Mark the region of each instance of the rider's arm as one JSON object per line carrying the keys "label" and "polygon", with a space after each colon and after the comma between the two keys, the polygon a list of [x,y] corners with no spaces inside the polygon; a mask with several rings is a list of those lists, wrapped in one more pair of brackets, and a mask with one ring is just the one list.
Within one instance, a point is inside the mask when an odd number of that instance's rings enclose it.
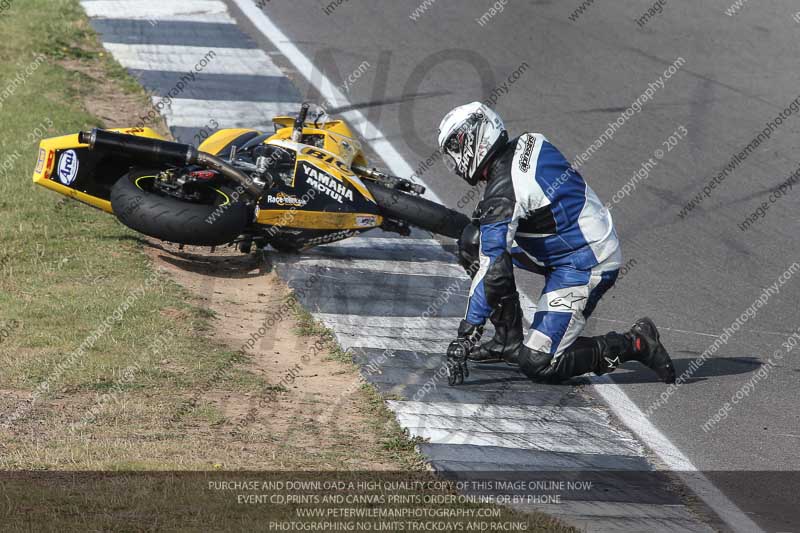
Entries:
{"label": "rider's arm", "polygon": [[515,231],[512,219],[514,209],[512,200],[505,198],[491,198],[485,200],[479,205],[480,235],[480,267],[471,285],[469,302],[465,318],[468,323],[475,325],[483,325],[493,309],[487,301],[485,278],[504,252],[510,253]]}

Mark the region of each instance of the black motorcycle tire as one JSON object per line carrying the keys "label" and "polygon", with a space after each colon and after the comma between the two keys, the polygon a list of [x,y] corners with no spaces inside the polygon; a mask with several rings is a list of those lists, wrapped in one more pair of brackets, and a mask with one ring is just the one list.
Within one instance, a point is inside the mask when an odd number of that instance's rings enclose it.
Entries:
{"label": "black motorcycle tire", "polygon": [[120,178],[112,187],[110,198],[113,212],[122,224],[138,232],[155,238],[174,243],[199,246],[215,246],[232,242],[244,232],[250,218],[250,208],[230,199],[231,190],[223,188],[216,189],[223,198],[227,196],[228,200],[225,206],[219,203],[213,204],[195,203],[147,191],[137,185],[137,180],[158,173],[151,169],[137,169]]}
{"label": "black motorcycle tire", "polygon": [[460,237],[463,230],[470,222],[469,218],[465,215],[429,200],[393,189],[365,180],[364,184],[373,196],[381,210],[382,216],[405,221],[414,226],[442,235],[456,239]]}

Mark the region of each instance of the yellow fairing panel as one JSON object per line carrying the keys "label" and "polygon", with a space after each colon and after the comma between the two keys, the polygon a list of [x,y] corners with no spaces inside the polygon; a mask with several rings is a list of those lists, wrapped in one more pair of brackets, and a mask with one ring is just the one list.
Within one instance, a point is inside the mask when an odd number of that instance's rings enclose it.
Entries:
{"label": "yellow fairing panel", "polygon": [[[365,165],[366,160],[363,154],[361,143],[355,138],[347,123],[341,120],[333,120],[321,124],[317,127],[304,126],[303,134],[309,136],[317,135],[324,137],[324,145],[322,149],[338,157],[346,165],[356,164]],[[273,121],[277,126],[281,126],[271,138],[267,139],[267,143],[273,140],[287,140],[291,138],[294,120],[289,117],[276,117]]]}
{"label": "yellow fairing panel", "polygon": [[373,196],[358,177],[345,165],[343,165],[341,161],[314,148],[305,148],[302,152],[297,154],[297,163],[306,161],[316,167],[322,167],[324,171],[340,181],[345,182],[345,181],[358,191],[363,197],[372,202],[375,203]]}
{"label": "yellow fairing panel", "polygon": [[[95,197],[64,185],[57,181],[51,180],[50,177],[54,169],[56,152],[61,150],[72,149],[88,148],[88,145],[82,144],[78,141],[78,133],[46,139],[40,142],[37,164],[34,171],[33,178],[34,183],[107,212],[112,213],[111,202]],[[164,140],[162,136],[150,128],[115,128],[107,130],[119,133]]]}
{"label": "yellow fairing panel", "polygon": [[209,137],[199,146],[199,150],[212,154],[217,154],[232,142],[242,135],[247,133],[257,131],[252,129],[225,129],[214,133]]}
{"label": "yellow fairing panel", "polygon": [[[327,130],[352,139],[355,139],[354,134],[345,121],[341,120],[331,120],[320,124],[320,129]],[[292,129],[295,121],[294,117],[280,116],[273,118],[273,123],[284,128]],[[311,129],[308,126],[308,121],[304,126],[304,133]]]}
{"label": "yellow fairing panel", "polygon": [[109,131],[125,134],[148,138],[167,140],[162,136],[152,129],[145,127],[140,128],[111,128],[106,130]]}

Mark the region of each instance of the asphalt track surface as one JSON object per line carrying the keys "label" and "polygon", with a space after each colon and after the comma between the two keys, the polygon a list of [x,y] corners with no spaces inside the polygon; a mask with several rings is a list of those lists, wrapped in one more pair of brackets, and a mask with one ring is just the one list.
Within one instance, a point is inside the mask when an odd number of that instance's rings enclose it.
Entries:
{"label": "asphalt track surface", "polygon": [[[271,20],[332,80],[341,81],[351,102],[359,106],[410,163],[426,161],[434,152],[437,122],[454,105],[496,96],[495,108],[503,115],[512,134],[541,131],[572,160],[584,151],[652,84],[659,88],[581,167],[582,174],[605,202],[617,197],[612,212],[628,263],[626,274],[600,304],[589,332],[625,329],[637,316],[651,316],[661,328],[663,338],[682,373],[799,258],[798,191],[791,190],[772,203],[770,192],[798,169],[798,117],[788,117],[693,209],[681,217],[682,208],[800,94],[798,63],[800,25],[793,17],[799,6],[786,1],[745,5],[733,16],[726,15],[729,0],[669,2],[642,27],[636,21],[651,5],[627,0],[591,5],[574,22],[569,18],[580,2],[507,2],[496,16],[477,22],[494,4],[475,0],[430,2],[415,22],[410,16],[422,3],[347,1],[331,9],[326,2],[287,2],[274,0],[265,7]],[[774,532],[800,528],[800,517],[771,512],[773,504],[796,501],[797,476],[776,474],[800,469],[800,365],[797,351],[786,353],[782,346],[800,325],[796,315],[800,281],[791,275],[736,330],[649,419],[759,525]],[[642,368],[632,364],[613,374],[613,380],[646,412],[666,389]],[[448,204],[469,213],[474,194],[438,161],[421,176]],[[665,153],[629,195],[617,194],[658,148]],[[744,232],[738,225],[764,202],[770,203],[765,215]],[[536,295],[542,283],[533,276],[517,277],[525,293]],[[728,416],[704,431],[704,424],[729,401]],[[658,79],[679,58],[686,60],[661,88]],[[314,96],[300,73],[292,81]],[[524,64],[528,65],[515,82],[501,87]],[[668,139],[683,127],[688,132],[683,139]]]}

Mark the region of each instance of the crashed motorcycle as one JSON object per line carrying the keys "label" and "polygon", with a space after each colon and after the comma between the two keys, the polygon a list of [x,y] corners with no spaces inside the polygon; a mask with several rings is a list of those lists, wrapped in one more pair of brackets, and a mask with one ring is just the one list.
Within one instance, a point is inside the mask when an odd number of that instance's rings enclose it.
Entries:
{"label": "crashed motorcycle", "polygon": [[412,226],[457,239],[469,221],[467,216],[421,197],[425,190],[421,185],[370,167],[360,144],[346,122],[319,114],[309,119],[309,105],[304,103],[296,117],[282,116],[273,118],[274,132],[266,133],[250,129],[221,129],[209,137],[198,147],[168,141],[149,128],[98,129],[42,140],[32,181],[63,195],[115,215],[125,226],[151,237],[183,245],[210,246],[235,245],[244,253],[270,246],[280,251],[293,251],[342,240],[374,228],[409,235]]}

